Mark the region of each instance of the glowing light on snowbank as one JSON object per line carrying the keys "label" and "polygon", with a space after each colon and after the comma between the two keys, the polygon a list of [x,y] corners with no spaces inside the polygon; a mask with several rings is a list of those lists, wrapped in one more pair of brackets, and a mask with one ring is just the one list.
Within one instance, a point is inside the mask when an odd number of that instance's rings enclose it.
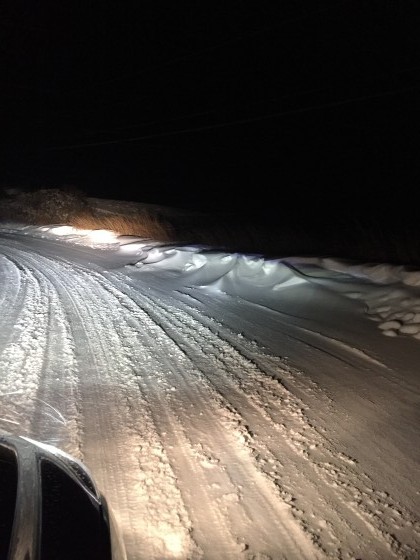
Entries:
{"label": "glowing light on snowbank", "polygon": [[107,230],[101,229],[103,230],[93,230],[89,232],[88,236],[91,240],[96,242],[99,243],[117,243],[117,236],[114,231]]}
{"label": "glowing light on snowbank", "polygon": [[[60,236],[73,235],[80,234],[81,230],[77,230],[77,229],[70,226],[60,226],[53,228],[49,229],[49,231],[55,235]],[[47,228],[42,228],[45,229]]]}
{"label": "glowing light on snowbank", "polygon": [[99,229],[99,230],[80,229],[69,226],[64,226],[50,227],[48,231],[56,236],[65,237],[72,239],[77,239],[77,243],[84,239],[88,240],[89,244],[97,245],[104,244],[118,244],[118,237],[116,233],[110,230]]}

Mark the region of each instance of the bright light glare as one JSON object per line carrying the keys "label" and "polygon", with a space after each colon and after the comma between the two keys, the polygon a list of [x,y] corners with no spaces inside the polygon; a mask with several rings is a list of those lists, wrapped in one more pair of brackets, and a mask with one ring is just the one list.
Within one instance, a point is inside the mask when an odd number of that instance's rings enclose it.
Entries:
{"label": "bright light glare", "polygon": [[62,236],[75,234],[79,231],[78,230],[70,226],[58,226],[60,227],[56,227],[51,230],[54,234],[55,235]]}
{"label": "bright light glare", "polygon": [[97,244],[113,244],[118,243],[117,236],[115,232],[109,230],[101,229],[96,230],[82,229],[75,228],[71,226],[59,226],[51,229],[50,231],[55,235],[64,237],[65,236],[76,238],[87,238],[90,243]]}
{"label": "bright light glare", "polygon": [[117,236],[114,231],[107,230],[101,229],[103,230],[94,230],[90,231],[88,235],[91,240],[100,243],[116,243],[117,241]]}

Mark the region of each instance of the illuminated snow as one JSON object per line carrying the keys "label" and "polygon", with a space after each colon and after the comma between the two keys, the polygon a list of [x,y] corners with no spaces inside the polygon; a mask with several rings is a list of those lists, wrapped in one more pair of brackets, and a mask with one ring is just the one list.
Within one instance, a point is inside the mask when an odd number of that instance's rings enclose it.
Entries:
{"label": "illuminated snow", "polygon": [[85,463],[109,502],[126,544],[129,560],[237,560],[418,559],[420,548],[419,442],[420,271],[383,263],[352,263],[335,259],[312,258],[264,259],[256,255],[228,254],[196,247],[176,247],[103,231],[83,231],[61,226],[36,228],[5,226],[0,234],[0,407],[0,425],[3,430],[57,446]]}

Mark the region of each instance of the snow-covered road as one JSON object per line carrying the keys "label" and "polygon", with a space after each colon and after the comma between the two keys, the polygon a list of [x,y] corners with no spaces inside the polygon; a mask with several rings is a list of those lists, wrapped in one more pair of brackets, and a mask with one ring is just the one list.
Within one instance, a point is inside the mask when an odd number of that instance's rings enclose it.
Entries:
{"label": "snow-covered road", "polygon": [[[0,236],[0,429],[60,446],[86,463],[110,504],[124,537],[129,560],[173,559],[259,559],[311,560],[324,559],[420,559],[419,387],[420,341],[411,336],[389,338],[366,313],[367,302],[379,301],[383,289],[340,272],[309,275],[291,266],[266,264],[265,275],[251,273],[258,260],[231,269],[232,256],[178,251],[184,259],[181,276],[169,267],[159,269],[161,250],[157,245],[140,264],[134,250],[99,249],[5,230]],[[167,248],[167,262],[177,252]]]}

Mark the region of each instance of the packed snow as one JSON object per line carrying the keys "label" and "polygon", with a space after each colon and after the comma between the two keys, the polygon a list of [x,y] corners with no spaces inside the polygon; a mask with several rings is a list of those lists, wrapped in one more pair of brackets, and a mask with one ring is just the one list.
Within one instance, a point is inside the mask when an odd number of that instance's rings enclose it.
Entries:
{"label": "packed snow", "polygon": [[355,263],[337,259],[292,257],[271,260],[258,255],[222,253],[205,246],[182,247],[101,231],[83,231],[64,226],[33,227],[4,223],[0,229],[0,429],[58,446],[86,463],[114,512],[130,560],[174,559],[313,560],[420,559],[420,382],[420,270],[383,263]]}

